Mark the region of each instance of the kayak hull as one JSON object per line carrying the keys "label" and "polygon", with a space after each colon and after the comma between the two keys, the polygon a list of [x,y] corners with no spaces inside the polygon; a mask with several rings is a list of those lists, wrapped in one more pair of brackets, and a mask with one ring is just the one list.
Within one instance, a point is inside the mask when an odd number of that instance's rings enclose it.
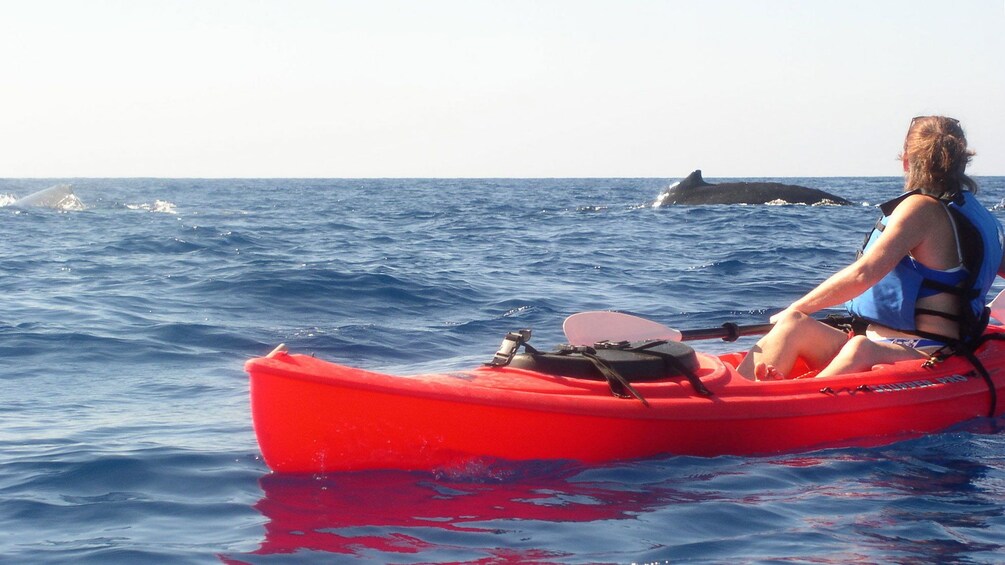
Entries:
{"label": "kayak hull", "polygon": [[[468,371],[402,377],[356,369],[305,356],[282,352],[248,361],[253,423],[265,463],[276,472],[313,473],[373,469],[428,470],[462,469],[499,460],[572,460],[593,463],[667,455],[758,455],[834,446],[873,445],[939,431],[966,420],[990,415],[990,387],[965,358],[954,357],[928,368],[915,361],[892,364],[862,374],[753,383],[737,374],[731,364],[739,357],[699,355],[698,375],[712,396],[697,395],[685,377],[633,384],[647,402],[613,396],[606,382],[569,378],[508,367],[483,367]],[[991,340],[978,352],[999,393],[1005,392],[1005,341]]]}

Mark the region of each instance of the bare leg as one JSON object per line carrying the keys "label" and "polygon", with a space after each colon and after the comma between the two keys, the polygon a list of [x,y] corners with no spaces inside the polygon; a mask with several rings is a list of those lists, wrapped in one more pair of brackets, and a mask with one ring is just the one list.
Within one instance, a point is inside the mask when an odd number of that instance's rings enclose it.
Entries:
{"label": "bare leg", "polygon": [[797,359],[801,357],[814,369],[823,368],[836,356],[848,339],[845,333],[797,311],[788,311],[776,323],[772,330],[758,341],[737,368],[738,372],[746,378],[755,379],[755,373],[774,372],[781,376],[788,376]]}
{"label": "bare leg", "polygon": [[904,360],[924,358],[928,356],[926,353],[904,346],[880,342],[874,342],[863,336],[855,336],[843,347],[830,364],[819,373],[819,377],[872,370],[873,365],[891,363]]}

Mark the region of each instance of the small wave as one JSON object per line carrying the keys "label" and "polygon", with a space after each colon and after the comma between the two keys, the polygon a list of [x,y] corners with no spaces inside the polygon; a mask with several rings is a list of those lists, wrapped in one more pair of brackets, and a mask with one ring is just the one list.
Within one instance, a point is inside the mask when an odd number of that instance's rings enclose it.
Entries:
{"label": "small wave", "polygon": [[734,274],[741,271],[746,267],[747,263],[741,260],[731,259],[708,262],[698,265],[690,266],[685,269],[686,272],[697,272],[702,271],[707,272],[729,274]]}
{"label": "small wave", "polygon": [[73,193],[67,195],[56,204],[53,208],[58,210],[67,211],[81,211],[86,209],[85,204]]}
{"label": "small wave", "polygon": [[766,202],[763,204],[770,206],[809,206],[813,207],[826,206],[842,206],[842,204],[830,199],[825,198],[819,201],[807,204],[808,203],[794,202],[790,202],[783,199],[777,199]]}
{"label": "small wave", "polygon": [[526,305],[513,308],[503,313],[502,317],[517,317],[525,313],[533,310],[535,306],[528,306]]}
{"label": "small wave", "polygon": [[819,202],[811,204],[811,206],[840,206],[841,204],[832,200],[825,198]]}
{"label": "small wave", "polygon": [[0,207],[4,207],[8,206],[17,200],[16,196],[9,194],[2,194],[0,197]]}
{"label": "small wave", "polygon": [[177,214],[176,205],[171,202],[157,199],[154,203],[132,204],[125,204],[125,207],[131,210],[141,210],[159,213],[173,214]]}

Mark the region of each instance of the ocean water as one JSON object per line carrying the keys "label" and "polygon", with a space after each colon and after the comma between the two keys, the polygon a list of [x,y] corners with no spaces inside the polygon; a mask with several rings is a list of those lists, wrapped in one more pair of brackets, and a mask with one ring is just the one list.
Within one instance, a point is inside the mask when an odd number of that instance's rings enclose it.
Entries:
{"label": "ocean water", "polygon": [[[466,368],[489,359],[506,331],[532,327],[534,344],[548,348],[562,341],[561,321],[576,311],[617,308],[681,328],[713,327],[726,321],[758,324],[849,260],[878,215],[873,205],[899,193],[901,180],[892,178],[781,178],[852,199],[855,206],[711,206],[652,208],[651,203],[673,179],[482,179],[362,180],[2,179],[0,187],[0,563],[287,563],[297,562],[754,563],[1001,563],[1005,557],[1005,437],[997,420],[976,420],[940,434],[875,448],[838,449],[752,458],[666,457],[593,466],[570,462],[500,463],[462,473],[371,472],[307,476],[271,475],[260,457],[251,424],[243,362],[284,342],[294,351],[393,374]],[[66,210],[9,207],[15,198],[60,182],[71,182],[81,203]],[[1004,219],[1005,177],[981,178],[983,202]],[[711,352],[747,347],[743,342],[696,344]]]}

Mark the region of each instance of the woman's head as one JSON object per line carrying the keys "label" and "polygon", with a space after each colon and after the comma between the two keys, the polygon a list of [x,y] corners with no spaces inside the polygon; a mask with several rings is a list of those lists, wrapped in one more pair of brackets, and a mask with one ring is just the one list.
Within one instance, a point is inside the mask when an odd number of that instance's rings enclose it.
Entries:
{"label": "woman's head", "polygon": [[904,162],[906,175],[905,188],[909,190],[919,189],[936,197],[954,193],[964,188],[976,193],[977,189],[976,183],[964,173],[971,158],[975,153],[968,149],[965,134],[958,120],[942,116],[921,116],[913,119],[905,140],[904,149],[901,157]]}

